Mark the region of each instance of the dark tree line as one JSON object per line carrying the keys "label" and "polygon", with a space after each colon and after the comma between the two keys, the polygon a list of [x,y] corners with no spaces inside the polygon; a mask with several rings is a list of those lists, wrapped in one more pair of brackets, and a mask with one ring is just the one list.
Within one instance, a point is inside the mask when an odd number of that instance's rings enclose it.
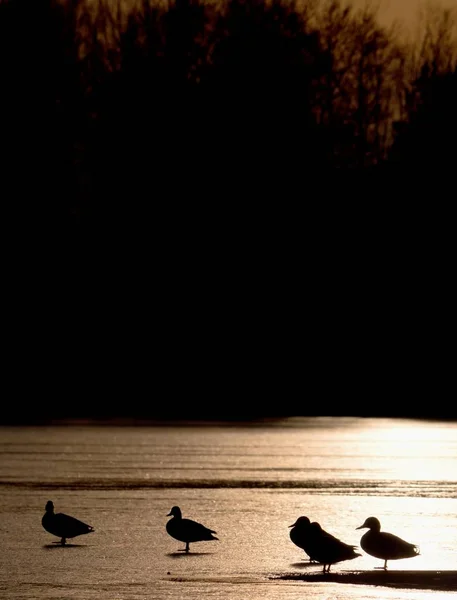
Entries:
{"label": "dark tree line", "polygon": [[[352,9],[339,0],[309,0],[295,4],[286,0],[178,0],[165,4],[131,0],[128,12],[120,0],[0,0],[0,156],[3,239],[6,249],[2,275],[7,305],[3,306],[8,404],[18,415],[29,414],[23,398],[33,398],[33,415],[97,413],[92,399],[103,398],[102,414],[133,414],[128,403],[135,395],[147,404],[147,414],[171,414],[179,397],[193,412],[193,398],[209,397],[224,415],[249,407],[249,399],[291,398],[300,411],[306,389],[305,411],[356,410],[348,397],[378,393],[380,403],[366,410],[381,410],[387,399],[409,398],[413,381],[419,394],[427,387],[431,398],[453,370],[440,333],[449,334],[446,305],[451,297],[447,245],[454,239],[432,223],[429,210],[419,211],[420,197],[436,200],[435,184],[453,176],[456,153],[456,47],[453,13],[439,10],[426,16],[419,38],[409,41],[400,29],[381,27],[374,11]],[[399,208],[406,197],[415,210]],[[126,401],[122,409],[116,408],[119,395]],[[441,255],[431,259],[435,244]]]}
{"label": "dark tree line", "polygon": [[397,173],[405,169],[449,170],[455,158],[456,111],[456,49],[455,24],[451,10],[437,10],[425,17],[421,38],[407,43],[398,31],[381,27],[374,9],[357,10],[339,0],[296,4],[282,0],[225,0],[217,3],[194,0],[178,0],[165,4],[143,0],[130,3],[128,12],[119,0],[63,0],[0,0],[0,106],[5,194],[20,205],[33,195],[33,210],[52,217],[89,220],[111,215],[137,214],[179,199],[250,198],[254,193],[267,197],[279,191],[305,198],[327,173],[343,169],[378,171],[392,165]]}

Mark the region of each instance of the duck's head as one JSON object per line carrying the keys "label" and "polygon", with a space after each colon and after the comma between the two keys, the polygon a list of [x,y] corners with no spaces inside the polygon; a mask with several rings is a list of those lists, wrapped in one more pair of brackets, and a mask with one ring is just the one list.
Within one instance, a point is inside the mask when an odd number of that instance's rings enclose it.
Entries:
{"label": "duck's head", "polygon": [[52,501],[48,501],[46,504],[45,509],[46,512],[51,512],[51,514],[54,510],[54,506]]}
{"label": "duck's head", "polygon": [[368,517],[362,525],[356,528],[357,529],[367,528],[373,531],[379,532],[381,528],[380,521],[375,517]]}
{"label": "duck's head", "polygon": [[167,515],[168,516],[173,516],[179,518],[183,517],[182,516],[181,509],[177,506],[173,506],[171,510]]}
{"label": "duck's head", "polygon": [[304,516],[300,516],[296,521],[294,524],[288,526],[291,527],[306,527],[310,525],[310,520],[308,517]]}

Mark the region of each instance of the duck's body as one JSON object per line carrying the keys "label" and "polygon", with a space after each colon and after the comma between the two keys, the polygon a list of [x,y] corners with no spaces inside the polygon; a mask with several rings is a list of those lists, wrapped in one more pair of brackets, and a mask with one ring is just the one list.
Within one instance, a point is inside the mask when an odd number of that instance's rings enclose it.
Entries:
{"label": "duck's body", "polygon": [[368,517],[362,525],[355,529],[369,528],[369,530],[361,537],[360,546],[367,554],[384,560],[383,570],[387,570],[387,561],[413,557],[419,555],[419,550],[417,545],[410,543],[391,533],[385,532],[381,532],[381,526],[379,520],[375,517]]}
{"label": "duck's body", "polygon": [[307,517],[299,517],[294,525],[290,526],[292,529],[290,533],[291,540],[305,551],[312,561],[323,564],[323,572],[329,572],[332,564],[359,557],[361,554],[355,551],[356,546],[349,545],[322,529],[319,523],[310,521]]}
{"label": "duck's body", "polygon": [[175,505],[167,516],[173,516],[166,524],[166,532],[172,537],[186,544],[184,551],[187,553],[189,552],[189,544],[192,542],[219,540],[213,534],[218,533],[193,520],[182,517],[181,509]]}
{"label": "duck's body", "polygon": [[67,538],[72,538],[95,531],[93,527],[71,516],[61,513],[54,513],[54,506],[52,501],[48,501],[45,508],[45,513],[42,519],[42,525],[45,530],[61,539],[60,543],[65,546]]}
{"label": "duck's body", "polygon": [[313,560],[323,564],[323,572],[330,572],[331,565],[340,562],[354,559],[362,555],[356,551],[356,546],[347,544],[329,533],[322,529],[319,523],[313,522],[310,527],[312,531],[311,536],[311,542],[312,546],[310,555]]}

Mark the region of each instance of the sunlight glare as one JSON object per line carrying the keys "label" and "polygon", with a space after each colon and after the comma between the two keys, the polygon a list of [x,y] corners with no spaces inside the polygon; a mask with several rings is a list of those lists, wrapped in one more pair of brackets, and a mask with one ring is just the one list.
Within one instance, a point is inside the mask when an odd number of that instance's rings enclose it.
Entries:
{"label": "sunlight glare", "polygon": [[384,459],[384,466],[389,475],[408,480],[414,479],[425,480],[451,479],[457,453],[457,439],[453,428],[448,427],[446,423],[422,422],[403,420],[395,421],[382,419],[378,422],[372,421],[360,437],[360,442],[362,446],[369,441],[377,459]]}

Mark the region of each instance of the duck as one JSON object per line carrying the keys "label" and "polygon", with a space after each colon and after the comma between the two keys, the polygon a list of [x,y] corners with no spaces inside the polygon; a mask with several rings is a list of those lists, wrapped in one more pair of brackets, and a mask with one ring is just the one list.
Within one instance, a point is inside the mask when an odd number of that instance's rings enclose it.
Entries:
{"label": "duck", "polygon": [[309,542],[310,544],[309,528],[311,523],[310,519],[306,516],[300,516],[293,524],[288,526],[290,529],[289,536],[292,542],[298,547],[304,550],[304,552],[308,555],[310,563],[314,562],[309,555]]}
{"label": "duck", "polygon": [[310,558],[310,562],[315,562],[323,564],[323,573],[330,572],[331,565],[340,562],[354,559],[363,555],[355,551],[357,546],[347,544],[323,529],[318,522],[311,522],[307,516],[301,516],[292,526],[290,534],[291,539],[297,546],[302,548]]}
{"label": "duck", "polygon": [[322,529],[321,525],[317,522],[310,523],[310,555],[313,560],[319,563],[323,564],[323,573],[329,573],[332,565],[341,562],[354,559],[363,555],[356,551],[357,546],[348,544]]}
{"label": "duck", "polygon": [[81,535],[90,533],[95,531],[95,528],[73,517],[63,513],[54,513],[54,503],[50,500],[46,504],[45,509],[45,513],[42,518],[42,526],[47,532],[61,538],[60,543],[65,546],[67,538],[73,538]]}
{"label": "duck", "polygon": [[378,518],[371,516],[366,519],[363,524],[355,529],[369,528],[360,539],[360,546],[367,554],[384,560],[383,570],[387,570],[387,561],[414,557],[420,554],[419,548],[416,544],[410,543],[391,533],[382,531],[380,522]]}
{"label": "duck", "polygon": [[177,506],[173,506],[171,510],[166,516],[172,516],[172,518],[166,522],[166,532],[172,537],[186,544],[185,549],[180,550],[188,553],[190,549],[189,543],[204,541],[220,540],[214,534],[218,532],[208,528],[200,523],[191,519],[183,518],[181,509]]}

